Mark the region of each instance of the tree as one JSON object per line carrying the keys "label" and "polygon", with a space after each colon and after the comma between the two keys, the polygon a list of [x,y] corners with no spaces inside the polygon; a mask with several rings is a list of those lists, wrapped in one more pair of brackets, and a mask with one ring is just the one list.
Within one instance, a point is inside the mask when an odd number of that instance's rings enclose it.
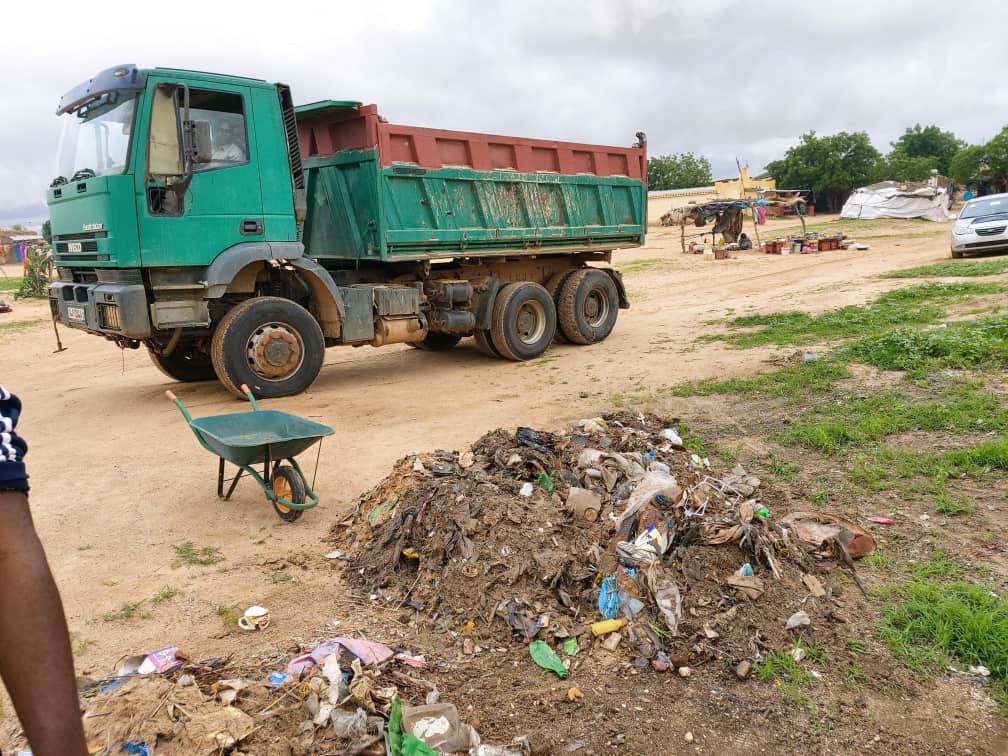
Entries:
{"label": "tree", "polygon": [[990,177],[998,187],[1003,186],[1008,178],[1008,126],[1007,126],[984,146],[984,161],[990,173]]}
{"label": "tree", "polygon": [[802,136],[799,144],[789,149],[783,159],[769,163],[766,168],[781,189],[810,189],[819,195],[819,202],[825,202],[829,211],[836,211],[853,189],[870,183],[874,170],[881,156],[871,143],[866,132],[842,132],[830,136],[820,137],[810,131]]}
{"label": "tree", "polygon": [[23,231],[24,229],[23,225],[21,224],[14,224],[11,226],[11,230],[16,231]]}
{"label": "tree", "polygon": [[980,176],[981,168],[985,161],[985,145],[968,145],[954,155],[949,164],[949,171],[947,175],[958,184],[965,185],[975,180]]}
{"label": "tree", "polygon": [[[967,145],[951,132],[943,131],[936,125],[922,127],[919,123],[905,131],[901,137],[891,144],[892,150],[889,156],[898,155],[908,158],[929,158],[933,164],[928,169],[937,169],[941,175],[948,175],[950,160]],[[919,179],[900,179],[904,180],[921,180]]]}
{"label": "tree", "polygon": [[655,190],[677,189],[709,185],[713,183],[710,163],[705,157],[695,155],[691,152],[653,157],[648,160],[648,189]]}
{"label": "tree", "polygon": [[47,243],[51,244],[52,239],[51,236],[51,223],[49,219],[48,219],[43,222],[41,230],[41,235],[46,242]]}
{"label": "tree", "polygon": [[890,180],[899,181],[926,181],[930,176],[931,170],[935,168],[935,161],[930,157],[911,157],[904,153],[893,150],[888,156],[879,160],[873,171],[873,182]]}

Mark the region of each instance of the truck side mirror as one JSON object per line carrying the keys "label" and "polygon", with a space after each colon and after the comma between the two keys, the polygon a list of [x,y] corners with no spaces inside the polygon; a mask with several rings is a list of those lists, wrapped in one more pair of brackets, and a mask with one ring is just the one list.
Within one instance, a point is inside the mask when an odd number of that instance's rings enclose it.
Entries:
{"label": "truck side mirror", "polygon": [[190,158],[192,163],[201,164],[210,162],[212,158],[212,153],[210,123],[204,120],[199,121],[187,120],[183,126],[185,149]]}

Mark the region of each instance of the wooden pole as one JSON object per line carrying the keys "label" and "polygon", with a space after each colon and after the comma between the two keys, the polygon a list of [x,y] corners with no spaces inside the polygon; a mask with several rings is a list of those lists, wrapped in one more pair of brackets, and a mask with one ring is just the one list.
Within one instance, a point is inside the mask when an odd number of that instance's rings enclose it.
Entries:
{"label": "wooden pole", "polygon": [[685,223],[680,224],[681,234],[681,241],[682,253],[684,254],[686,253],[685,236]]}
{"label": "wooden pole", "polygon": [[757,243],[757,247],[762,248],[758,230],[757,217],[757,209],[755,204],[751,206],[753,213],[754,232],[756,239]]}

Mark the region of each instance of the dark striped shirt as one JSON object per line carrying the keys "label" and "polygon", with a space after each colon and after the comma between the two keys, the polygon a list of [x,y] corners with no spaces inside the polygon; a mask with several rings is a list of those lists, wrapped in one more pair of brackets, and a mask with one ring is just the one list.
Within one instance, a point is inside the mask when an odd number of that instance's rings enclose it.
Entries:
{"label": "dark striped shirt", "polygon": [[28,492],[27,474],[23,460],[27,449],[27,444],[15,431],[21,408],[20,400],[0,385],[0,491],[12,490]]}

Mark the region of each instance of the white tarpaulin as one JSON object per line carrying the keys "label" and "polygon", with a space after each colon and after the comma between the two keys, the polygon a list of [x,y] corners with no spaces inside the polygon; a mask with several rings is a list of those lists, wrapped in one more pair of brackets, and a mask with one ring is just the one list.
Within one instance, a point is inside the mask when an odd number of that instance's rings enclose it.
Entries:
{"label": "white tarpaulin", "polygon": [[890,218],[921,218],[939,222],[948,220],[949,198],[946,187],[915,183],[901,183],[890,180],[855,190],[843,206],[840,214],[840,218],[867,219]]}

